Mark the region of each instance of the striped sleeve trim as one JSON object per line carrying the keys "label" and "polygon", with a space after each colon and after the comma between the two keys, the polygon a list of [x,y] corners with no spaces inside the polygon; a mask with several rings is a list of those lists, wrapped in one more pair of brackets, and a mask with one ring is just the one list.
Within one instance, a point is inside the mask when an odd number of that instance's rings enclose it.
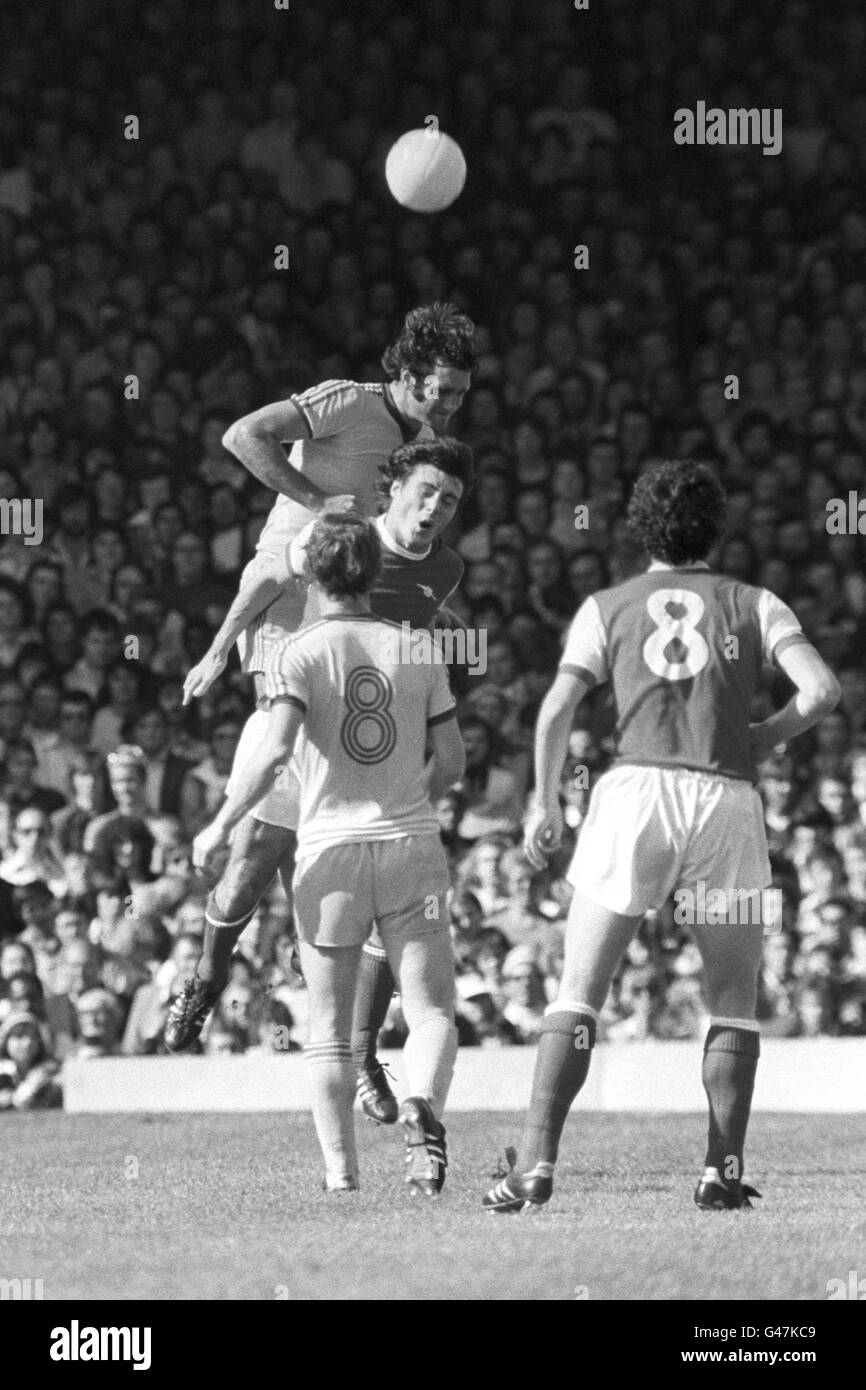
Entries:
{"label": "striped sleeve trim", "polygon": [[449,720],[456,717],[456,706],[452,706],[450,709],[427,719],[427,727],[430,728],[448,721]]}
{"label": "striped sleeve trim", "polygon": [[308,432],[309,438],[313,439],[313,428],[310,416],[304,404],[298,396],[294,395],[288,398],[296,408],[301,416]]}
{"label": "striped sleeve trim", "polygon": [[772,662],[777,663],[779,655],[793,645],[808,644],[809,640],[804,633],[799,632],[783,636],[777,643],[773,649],[772,656]]}
{"label": "striped sleeve trim", "polygon": [[558,669],[560,673],[566,674],[579,679],[591,689],[598,684],[597,677],[585,667],[570,663],[561,663]]}

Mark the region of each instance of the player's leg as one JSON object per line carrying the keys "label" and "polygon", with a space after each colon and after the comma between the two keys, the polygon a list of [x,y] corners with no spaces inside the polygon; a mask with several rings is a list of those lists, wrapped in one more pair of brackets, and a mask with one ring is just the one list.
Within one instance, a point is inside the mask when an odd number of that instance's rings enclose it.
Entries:
{"label": "player's leg", "polygon": [[[231,954],[280,866],[287,867],[294,854],[298,822],[300,788],[295,768],[292,764],[279,768],[274,787],[260,800],[251,816],[245,817],[232,836],[227,864],[207,903],[203,955],[195,976],[183,989],[169,1012],[164,1037],[169,1051],[182,1050],[199,1036],[210,1011],[227,983]],[[261,739],[270,714],[261,708],[252,714],[244,727],[233,764],[233,771],[242,764]]]}
{"label": "player's leg", "polygon": [[294,838],[294,832],[250,817],[240,823],[232,838],[228,860],[221,878],[209,895],[206,906],[203,954],[194,976],[184,987],[170,1009],[164,1032],[165,1043],[169,1051],[178,1051],[187,1047],[199,1037],[209,1014],[227,983],[231,956],[244,929],[248,924]]}
{"label": "player's leg", "polygon": [[408,1031],[403,1057],[410,1095],[422,1098],[429,1104],[435,1118],[441,1121],[453,1073],[457,1050],[457,1036],[454,1018],[455,975],[450,933],[443,923],[440,930],[423,929],[419,935],[388,930],[388,956],[399,984],[403,1011]]}
{"label": "player's leg", "polygon": [[759,1027],[755,1019],[758,977],[762,955],[764,898],[760,889],[771,881],[761,801],[756,790],[748,784],[696,779],[694,791],[694,827],[679,883],[690,890],[697,902],[697,891],[702,884],[711,903],[710,891],[719,889],[726,906],[721,922],[713,911],[713,922],[690,922],[704,962],[706,999],[710,1012],[710,1026],[703,1053],[702,1079],[709,1106],[709,1127],[705,1172],[694,1193],[699,1207],[742,1207],[755,1192],[742,1186],[743,1152],[760,1049]]}
{"label": "player's leg", "polygon": [[615,969],[645,912],[665,900],[679,864],[675,808],[668,805],[655,768],[624,766],[608,771],[595,787],[567,877],[575,888],[566,925],[565,960],[557,1000],[546,1009],[536,1060],[530,1103],[518,1151],[511,1174],[488,1194],[483,1203],[490,1211],[513,1212],[548,1201],[552,1191],[552,1174],[566,1117],[588,1074],[598,1019]]}
{"label": "player's leg", "polygon": [[290,829],[258,820],[254,815],[245,818],[238,826],[232,838],[229,855],[223,874],[208,898],[203,953],[197,972],[198,977],[219,993],[224,988],[228,978],[230,959],[241,933],[254,914],[260,901],[287,855],[292,853],[296,837]]}
{"label": "player's leg", "polygon": [[358,1178],[353,1113],[355,1074],[349,1045],[360,949],[368,934],[374,913],[372,894],[372,864],[370,846],[362,842],[331,846],[314,855],[302,855],[297,864],[293,882],[293,904],[302,965],[310,1001],[310,1022],[307,1048],[315,1123],[326,1166],[326,1186],[331,1190],[348,1190],[357,1186]]}
{"label": "player's leg", "polygon": [[313,1118],[325,1165],[325,1186],[330,1191],[348,1191],[358,1188],[358,1164],[353,1113],[355,1078],[349,1040],[361,944],[345,947],[325,947],[309,944],[301,938],[299,948],[310,1005],[308,1040],[304,1049],[310,1080]]}
{"label": "player's leg", "polygon": [[747,1204],[755,1189],[742,1187],[744,1149],[760,1049],[760,1032],[755,1017],[758,977],[762,954],[763,924],[727,923],[692,927],[704,963],[706,996],[710,1014],[710,1027],[704,1044],[702,1079],[709,1107],[709,1119],[705,1171],[694,1196],[701,1207],[737,1207]]}
{"label": "player's leg", "polygon": [[490,1193],[484,1203],[492,1210],[514,1210],[516,1198],[539,1205],[550,1197],[551,1181],[563,1129],[569,1112],[588,1075],[599,1014],[609,990],[613,974],[640,921],[642,916],[618,914],[576,892],[571,901],[566,931],[564,967],[557,1000],[547,1007],[540,1035],[529,1107],[511,1176]]}
{"label": "player's leg", "polygon": [[376,1052],[378,1035],[384,1025],[395,987],[395,978],[378,930],[376,926],[362,949],[352,1031],[352,1050],[357,1076],[358,1095],[364,1113],[379,1124],[395,1124],[398,1114],[397,1102]]}
{"label": "player's leg", "polygon": [[435,1198],[443,1188],[447,1166],[446,1135],[441,1120],[458,1050],[454,1017],[454,966],[446,904],[448,884],[447,864],[438,835],[425,835],[377,843],[374,853],[376,872],[374,883],[376,916],[384,945],[398,983],[408,1030],[404,1061],[410,1094],[400,1107],[399,1116],[406,1143],[406,1180],[411,1193]]}

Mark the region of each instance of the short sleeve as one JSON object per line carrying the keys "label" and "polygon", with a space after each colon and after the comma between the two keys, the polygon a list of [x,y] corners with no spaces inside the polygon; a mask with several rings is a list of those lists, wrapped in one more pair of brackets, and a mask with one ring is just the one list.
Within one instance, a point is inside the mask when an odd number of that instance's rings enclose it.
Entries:
{"label": "short sleeve", "polygon": [[762,588],[758,605],[758,615],[761,634],[762,652],[765,662],[775,665],[781,652],[791,645],[808,641],[795,614],[784,602],[769,590]]}
{"label": "short sleeve", "polygon": [[319,439],[337,434],[348,424],[355,423],[355,412],[361,391],[356,382],[345,380],[328,380],[301,393],[293,394],[289,398],[301,414],[311,439]]}
{"label": "short sleeve", "polygon": [[309,686],[310,682],[309,657],[301,644],[289,643],[272,657],[263,673],[264,691],[269,700],[286,698],[305,714],[310,706]]}
{"label": "short sleeve", "polygon": [[608,667],[605,632],[598,603],[593,597],[589,597],[580,607],[569,628],[559,666],[559,671],[579,678],[592,688],[608,680]]}

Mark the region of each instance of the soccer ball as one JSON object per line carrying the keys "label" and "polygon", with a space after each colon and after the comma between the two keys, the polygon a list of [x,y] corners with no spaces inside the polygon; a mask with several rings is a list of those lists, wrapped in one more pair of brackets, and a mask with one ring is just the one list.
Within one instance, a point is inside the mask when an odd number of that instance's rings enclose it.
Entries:
{"label": "soccer ball", "polygon": [[450,206],[462,191],[466,175],[466,163],[460,147],[450,136],[433,127],[412,130],[400,137],[391,148],[386,159],[385,176],[391,193],[400,204],[416,212],[438,212]]}

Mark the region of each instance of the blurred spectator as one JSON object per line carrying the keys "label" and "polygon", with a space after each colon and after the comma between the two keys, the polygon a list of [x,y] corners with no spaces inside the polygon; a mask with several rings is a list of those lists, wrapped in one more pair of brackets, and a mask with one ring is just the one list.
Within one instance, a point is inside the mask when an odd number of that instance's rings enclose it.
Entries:
{"label": "blurred spectator", "polygon": [[502,1015],[514,1029],[520,1043],[537,1043],[546,1006],[548,1002],[544,987],[544,977],[531,948],[524,944],[513,948],[504,959],[502,966],[502,987],[506,1002],[502,1010]]}
{"label": "blurred spectator", "polygon": [[460,723],[466,750],[466,770],[459,789],[466,802],[466,807],[458,827],[458,834],[462,840],[473,841],[494,833],[516,833],[521,823],[522,807],[519,795],[517,778],[502,767],[494,765],[493,736],[489,726],[476,717],[467,717]]}
{"label": "blurred spectator", "polygon": [[56,896],[62,896],[66,890],[66,880],[62,864],[50,842],[50,827],[47,814],[36,806],[29,806],[14,816],[12,832],[12,850],[0,862],[0,876],[8,883],[17,886],[24,886],[42,879]]}
{"label": "blurred spectator", "polygon": [[58,1066],[51,1054],[45,1031],[39,1019],[29,1012],[17,1012],[10,1015],[0,1027],[0,1109],[28,1110],[60,1107],[62,1101],[62,1093],[57,1078]]}
{"label": "blurred spectator", "polygon": [[89,1060],[118,1055],[120,1034],[122,1029],[123,1013],[120,1003],[109,989],[99,987],[85,990],[76,998],[75,1005],[79,1038],[70,1055],[76,1060]]}

